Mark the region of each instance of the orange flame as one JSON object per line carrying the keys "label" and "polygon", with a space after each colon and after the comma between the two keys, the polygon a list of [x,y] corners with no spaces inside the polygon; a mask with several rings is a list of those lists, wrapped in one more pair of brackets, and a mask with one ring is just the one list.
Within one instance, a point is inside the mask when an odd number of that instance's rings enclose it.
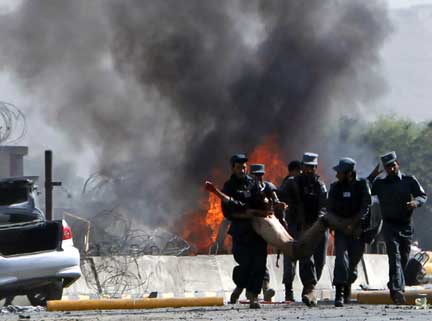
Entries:
{"label": "orange flame", "polygon": [[281,155],[280,148],[277,142],[277,137],[273,135],[266,138],[263,144],[259,145],[251,154],[249,158],[249,164],[260,163],[265,165],[266,172],[264,178],[265,180],[270,181],[278,186],[287,174],[287,168],[286,163],[282,160]]}
{"label": "orange flame", "polygon": [[[211,246],[216,242],[221,224],[224,218],[222,212],[220,200],[214,194],[209,194],[207,199],[202,202],[199,210],[190,213],[183,217],[181,231],[181,237],[196,246],[197,253],[208,253]],[[249,163],[261,163],[265,165],[266,169],[265,180],[271,181],[275,184],[279,184],[287,173],[286,164],[282,161],[281,156],[280,149],[278,145],[276,136],[268,136],[261,145],[257,146],[250,155],[249,159]],[[231,239],[227,236],[224,241],[224,250],[219,249],[219,252],[228,252],[231,247]],[[214,171],[212,177],[221,178],[221,171]]]}
{"label": "orange flame", "polygon": [[[175,229],[179,231],[180,236],[196,248],[196,253],[203,254],[207,254],[210,252],[210,248],[213,247],[216,241],[219,229],[224,217],[222,213],[221,203],[218,197],[213,194],[209,193],[207,198],[204,198],[200,203],[199,209],[184,215],[178,224]],[[218,170],[214,170],[211,175],[215,181],[222,181],[222,173]]]}
{"label": "orange flame", "polygon": [[214,194],[210,194],[208,200],[203,201],[199,210],[186,214],[181,223],[182,227],[181,235],[183,239],[195,246],[198,253],[208,253],[210,247],[215,243],[217,235],[218,229],[223,219],[220,201]]}

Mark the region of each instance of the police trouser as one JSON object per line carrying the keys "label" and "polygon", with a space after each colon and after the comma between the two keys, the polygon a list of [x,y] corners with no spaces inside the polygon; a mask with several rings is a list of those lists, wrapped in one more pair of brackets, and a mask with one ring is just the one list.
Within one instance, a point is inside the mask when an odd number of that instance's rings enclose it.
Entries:
{"label": "police trouser", "polygon": [[412,227],[409,225],[401,225],[390,223],[384,221],[382,230],[386,245],[389,264],[389,278],[388,287],[390,291],[403,291],[405,287],[405,282],[404,273],[408,260],[412,238]]}
{"label": "police trouser", "polygon": [[233,268],[233,282],[240,288],[246,288],[246,290],[257,295],[261,292],[263,282],[266,269],[267,251],[266,243],[263,240],[264,245],[260,243],[258,244],[253,244],[238,246],[233,252],[234,259],[239,264]]}
{"label": "police trouser", "polygon": [[[289,255],[284,255],[283,260],[283,283],[288,286],[287,287],[292,289],[292,284],[294,280],[296,271],[297,260],[295,260],[291,259]],[[300,232],[300,227],[298,224],[294,223],[289,223],[288,226],[288,232],[294,239],[298,239]]]}
{"label": "police trouser", "polygon": [[268,282],[269,284],[270,280],[270,274],[268,268],[266,267],[264,276],[263,280],[264,282]]}
{"label": "police trouser", "polygon": [[341,231],[335,230],[335,259],[334,274],[333,285],[351,285],[357,278],[357,266],[360,261],[363,254],[365,245],[363,241],[359,239],[355,239],[347,235]]}
{"label": "police trouser", "polygon": [[[316,240],[317,245],[313,253],[313,255],[299,259],[299,274],[303,285],[316,285],[320,278],[325,264],[328,239],[328,229]],[[284,271],[283,282],[289,286],[292,285],[295,275],[296,263],[297,262],[284,255]],[[296,224],[288,224],[288,233],[296,239],[301,236],[301,231]]]}

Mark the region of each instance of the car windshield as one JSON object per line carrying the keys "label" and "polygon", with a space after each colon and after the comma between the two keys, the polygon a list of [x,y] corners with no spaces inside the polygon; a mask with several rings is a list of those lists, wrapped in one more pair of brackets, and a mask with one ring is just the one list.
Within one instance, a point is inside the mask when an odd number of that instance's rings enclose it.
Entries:
{"label": "car windshield", "polygon": [[4,183],[0,185],[0,206],[9,206],[15,204],[23,203],[28,201],[29,188],[28,185],[20,183]]}

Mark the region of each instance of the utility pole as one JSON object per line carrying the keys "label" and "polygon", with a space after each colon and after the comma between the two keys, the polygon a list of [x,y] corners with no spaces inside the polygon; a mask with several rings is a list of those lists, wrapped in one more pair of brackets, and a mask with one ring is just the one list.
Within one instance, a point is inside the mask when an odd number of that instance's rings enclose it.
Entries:
{"label": "utility pole", "polygon": [[51,150],[46,150],[45,153],[45,209],[46,219],[50,221],[52,220],[52,212],[53,208],[52,195],[53,187],[56,186],[61,186],[61,182],[53,182],[52,179],[52,162],[53,158]]}

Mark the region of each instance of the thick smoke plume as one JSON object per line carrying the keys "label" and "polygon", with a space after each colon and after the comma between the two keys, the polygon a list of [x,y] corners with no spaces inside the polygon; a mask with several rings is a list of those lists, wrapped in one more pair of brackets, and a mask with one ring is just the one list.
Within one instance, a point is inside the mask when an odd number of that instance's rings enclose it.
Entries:
{"label": "thick smoke plume", "polygon": [[320,147],[320,129],[341,111],[354,113],[359,105],[365,105],[381,93],[383,85],[379,72],[379,50],[389,30],[386,8],[377,1],[350,0],[264,1],[253,0],[221,1],[84,1],[31,0],[23,2],[20,7],[0,19],[0,67],[17,75],[21,86],[41,102],[40,114],[58,130],[60,138],[65,137],[70,151],[69,160],[83,149],[92,148],[98,159],[96,171],[116,182],[111,191],[115,198],[123,200],[136,216],[146,216],[146,223],[164,223],[194,207],[198,198],[200,184],[216,168],[227,168],[227,158],[234,152],[249,152],[268,135],[276,135],[287,157],[298,157],[305,149]]}

